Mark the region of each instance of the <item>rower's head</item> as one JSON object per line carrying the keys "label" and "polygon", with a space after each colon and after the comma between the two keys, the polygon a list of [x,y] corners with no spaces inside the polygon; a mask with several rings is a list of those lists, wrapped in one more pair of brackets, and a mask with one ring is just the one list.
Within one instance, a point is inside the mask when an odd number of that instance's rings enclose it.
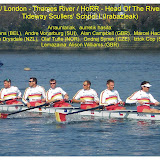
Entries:
{"label": "rower's head", "polygon": [[145,91],[143,92],[148,92],[150,88],[152,85],[149,84],[151,83],[147,81],[143,81],[141,84],[141,90]]}
{"label": "rower's head", "polygon": [[107,80],[107,84],[106,82],[107,88],[109,90],[113,90],[114,88],[114,81],[111,79]]}
{"label": "rower's head", "polygon": [[4,82],[4,87],[6,88],[10,88],[11,84],[11,80],[9,79],[5,79]]}
{"label": "rower's head", "polygon": [[36,87],[37,83],[37,78],[33,77],[31,77],[29,81],[29,86],[32,87]]}
{"label": "rower's head", "polygon": [[87,80],[83,82],[83,89],[85,90],[89,90],[91,85],[91,82],[88,80]]}
{"label": "rower's head", "polygon": [[56,86],[56,80],[55,79],[51,79],[50,82],[51,89],[52,87],[54,89]]}

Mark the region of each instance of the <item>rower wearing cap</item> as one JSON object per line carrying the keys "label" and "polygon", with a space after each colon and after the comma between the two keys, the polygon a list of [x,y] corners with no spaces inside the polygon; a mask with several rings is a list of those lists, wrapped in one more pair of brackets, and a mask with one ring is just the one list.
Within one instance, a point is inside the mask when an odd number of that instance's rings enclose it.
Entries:
{"label": "rower wearing cap", "polygon": [[105,90],[101,92],[100,97],[100,105],[102,105],[106,106],[106,109],[109,110],[125,110],[125,107],[119,105],[123,105],[124,103],[121,99],[117,90],[114,90],[114,81],[110,79],[109,79],[106,84],[107,88],[106,90],[105,88]]}
{"label": "rower wearing cap", "polygon": [[155,99],[154,98],[149,92],[148,94],[150,87],[153,85],[149,85],[151,84],[147,81],[143,81],[141,84],[141,90],[138,91],[133,93],[131,96],[126,99],[126,103],[137,103],[137,112],[145,112],[160,113],[160,110],[155,109],[151,108],[150,107],[150,103],[154,103],[155,106],[159,105],[159,102]]}
{"label": "rower wearing cap", "polygon": [[1,100],[3,104],[3,101],[6,101],[6,104],[22,104],[22,102],[21,102],[16,99],[21,99],[21,95],[22,95],[20,91],[17,87],[13,86],[11,86],[11,80],[9,79],[5,79],[4,82],[4,88],[1,89],[0,94],[0,102]]}
{"label": "rower wearing cap", "polygon": [[45,102],[46,95],[45,94],[45,89],[41,86],[37,85],[37,79],[35,77],[31,77],[29,81],[29,87],[27,88],[26,89],[24,93],[22,101],[26,104],[28,108],[35,106],[43,105]]}
{"label": "rower wearing cap", "polygon": [[97,92],[93,89],[90,88],[91,84],[92,83],[88,80],[87,80],[83,82],[83,89],[79,90],[75,95],[72,100],[72,102],[77,103],[81,103],[81,109],[85,109],[97,107],[99,104],[99,100]]}
{"label": "rower wearing cap", "polygon": [[67,104],[65,100],[68,100],[69,98],[68,94],[60,87],[56,87],[57,82],[56,81],[55,79],[51,79],[50,82],[49,80],[51,88],[47,91],[46,95],[46,99],[47,103],[50,103],[55,101],[60,100],[60,101],[54,103],[53,107],[71,107],[71,106],[68,102]]}

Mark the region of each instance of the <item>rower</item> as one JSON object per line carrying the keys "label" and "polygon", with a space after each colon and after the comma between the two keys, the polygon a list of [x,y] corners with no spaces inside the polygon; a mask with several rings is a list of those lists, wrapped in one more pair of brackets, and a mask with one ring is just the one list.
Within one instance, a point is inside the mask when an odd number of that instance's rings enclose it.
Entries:
{"label": "rower", "polygon": [[107,85],[107,89],[105,89],[105,90],[101,92],[100,97],[100,105],[102,105],[106,106],[106,109],[109,110],[125,110],[125,107],[121,106],[119,106],[119,104],[121,105],[125,104],[124,103],[121,99],[117,90],[114,90],[114,81],[110,79],[109,79],[106,84]]}
{"label": "rower", "polygon": [[72,100],[72,102],[77,103],[81,103],[81,109],[84,109],[93,108],[99,105],[99,100],[97,92],[93,89],[90,88],[91,84],[92,83],[88,80],[87,80],[83,82],[83,89],[79,90],[75,95]]}
{"label": "rower", "polygon": [[35,106],[43,105],[44,104],[46,100],[44,99],[46,98],[45,91],[44,87],[37,85],[37,79],[35,77],[31,77],[29,81],[29,87],[27,88],[26,89],[24,93],[22,101],[26,104],[28,108]]}
{"label": "rower", "polygon": [[4,82],[4,88],[1,89],[0,94],[0,100],[3,105],[4,100],[6,103],[7,104],[21,104],[23,103],[19,101],[16,99],[21,99],[21,95],[22,95],[19,89],[15,86],[11,86],[11,80],[9,79],[5,79]]}
{"label": "rower", "polygon": [[156,113],[160,113],[160,110],[152,108],[150,108],[150,103],[152,103],[156,106],[159,105],[159,102],[155,99],[154,98],[149,92],[149,90],[152,85],[149,84],[151,83],[147,81],[143,81],[141,84],[141,90],[134,92],[131,96],[126,99],[126,103],[137,103],[137,112],[143,112]]}
{"label": "rower", "polygon": [[[54,106],[52,107],[70,107],[72,106],[68,103],[66,103],[66,100],[70,99],[69,98],[68,94],[60,87],[56,87],[56,80],[54,79],[52,79],[51,78],[50,83],[51,88],[47,91],[46,95],[46,99],[47,103],[51,103],[52,102],[56,102],[52,105]],[[60,100],[61,101],[57,102],[54,101],[58,101],[56,100]]]}

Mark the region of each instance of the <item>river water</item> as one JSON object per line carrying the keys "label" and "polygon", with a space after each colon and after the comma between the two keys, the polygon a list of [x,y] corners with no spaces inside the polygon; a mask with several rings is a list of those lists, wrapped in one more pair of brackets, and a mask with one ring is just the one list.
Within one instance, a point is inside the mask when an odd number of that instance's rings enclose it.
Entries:
{"label": "river water", "polygon": [[[1,129],[0,132],[0,156],[160,156],[160,122],[148,121],[126,120],[93,120],[87,121],[83,120],[75,121],[70,120],[66,123],[55,123],[54,115],[50,117],[36,118],[27,118],[23,117],[19,118],[3,119],[0,120]],[[28,81],[30,77],[36,77],[38,80],[38,84],[44,86],[47,92],[49,88],[49,81],[52,77],[57,80],[57,85],[63,88],[69,95],[71,99],[78,90],[82,88],[83,81],[89,79],[92,83],[91,88],[95,89],[100,96],[102,90],[106,89],[106,81],[112,78],[115,82],[115,87],[119,92],[120,96],[123,101],[135,91],[140,90],[140,83],[145,80],[150,81],[152,85],[150,92],[160,102],[159,92],[160,80],[160,51],[136,51],[57,51],[53,52],[45,51],[32,51],[0,52],[0,61],[5,64],[0,69],[0,88],[2,88],[4,79],[9,78],[12,80],[12,84],[18,87],[23,94],[26,87],[28,87]],[[25,66],[31,68],[31,71],[24,71]],[[129,109],[135,109],[134,107]]]}

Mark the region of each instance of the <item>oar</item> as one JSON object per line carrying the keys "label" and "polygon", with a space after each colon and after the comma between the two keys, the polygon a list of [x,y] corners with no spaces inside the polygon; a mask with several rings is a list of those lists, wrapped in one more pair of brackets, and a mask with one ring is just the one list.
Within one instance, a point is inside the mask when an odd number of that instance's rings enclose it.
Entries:
{"label": "oar", "polygon": [[11,99],[5,99],[7,100],[3,99],[0,99],[0,102],[6,102],[12,100],[21,99],[23,98],[15,98]]}
{"label": "oar", "polygon": [[11,115],[23,112],[37,108],[41,108],[40,107],[48,105],[48,103],[46,103],[35,107],[31,107],[24,110],[18,111],[11,113],[8,114],[4,113],[0,113],[0,118],[3,119],[4,119]]}
{"label": "oar", "polygon": [[92,108],[80,110],[78,111],[65,114],[57,112],[55,112],[56,121],[59,122],[67,121],[66,120],[66,115],[69,115],[78,113],[88,111],[90,110],[103,109],[104,106],[100,106],[102,105]]}
{"label": "oar", "polygon": [[[155,103],[144,103],[144,105],[147,104],[154,106],[155,106]],[[160,106],[160,105],[156,105],[159,106]]]}
{"label": "oar", "polygon": [[[24,110],[19,111],[7,114],[5,113],[0,113],[0,118],[3,119],[7,118],[10,114],[11,115],[19,113],[30,110],[37,108],[41,108],[41,107],[49,105],[51,103],[47,103],[37,106],[28,108]],[[53,102],[52,103],[60,102],[59,101],[61,100],[57,100]]]}
{"label": "oar", "polygon": [[135,106],[137,104],[135,103],[124,103],[124,106],[128,106],[127,107],[131,106]]}
{"label": "oar", "polygon": [[[125,103],[124,106],[135,106],[137,104],[135,103]],[[148,104],[154,106],[155,106],[155,103],[145,103],[142,105]],[[158,105],[156,106],[160,106],[160,105]]]}

